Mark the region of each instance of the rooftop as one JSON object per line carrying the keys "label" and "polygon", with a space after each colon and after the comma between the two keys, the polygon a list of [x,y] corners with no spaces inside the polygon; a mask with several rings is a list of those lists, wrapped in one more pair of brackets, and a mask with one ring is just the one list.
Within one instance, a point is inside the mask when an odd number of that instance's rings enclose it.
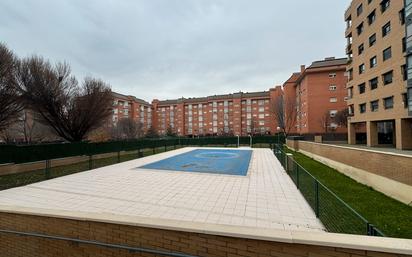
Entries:
{"label": "rooftop", "polygon": [[346,66],[348,60],[345,56],[345,58],[339,58],[337,59],[333,57],[331,57],[327,58],[323,59],[325,60],[315,61],[307,68],[309,69],[314,68],[318,68],[334,66]]}
{"label": "rooftop", "polygon": [[183,102],[187,103],[204,102],[216,100],[230,99],[237,98],[241,98],[262,97],[269,97],[270,95],[269,91],[261,91],[257,92],[241,92],[228,94],[218,95],[214,95],[203,97],[182,98],[170,100],[163,100],[158,102],[159,104],[160,105],[175,104]]}

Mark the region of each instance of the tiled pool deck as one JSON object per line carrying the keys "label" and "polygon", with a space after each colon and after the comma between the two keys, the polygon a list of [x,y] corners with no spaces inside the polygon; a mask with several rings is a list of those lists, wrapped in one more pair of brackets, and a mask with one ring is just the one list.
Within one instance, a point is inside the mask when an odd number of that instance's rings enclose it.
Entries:
{"label": "tiled pool deck", "polygon": [[107,214],[161,219],[209,224],[216,224],[278,229],[289,231],[323,231],[322,225],[288,176],[283,169],[270,149],[253,149],[252,156],[247,176],[215,175],[217,174],[150,170],[135,168],[143,165],[192,150],[197,148],[184,148],[93,170],[8,190],[0,191],[0,206],[45,209],[81,213]]}

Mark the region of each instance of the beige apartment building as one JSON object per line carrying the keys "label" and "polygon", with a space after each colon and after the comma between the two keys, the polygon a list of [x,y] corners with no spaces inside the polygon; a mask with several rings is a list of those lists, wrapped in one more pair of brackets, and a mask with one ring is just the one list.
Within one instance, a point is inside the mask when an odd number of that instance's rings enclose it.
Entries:
{"label": "beige apartment building", "polygon": [[376,146],[380,145],[393,146],[399,149],[412,149],[412,117],[408,111],[407,78],[406,53],[405,10],[405,4],[403,0],[353,0],[345,13],[347,46],[346,51],[350,61],[347,66],[348,78],[347,84],[349,113],[348,128],[348,140],[350,144],[365,143],[369,146]]}

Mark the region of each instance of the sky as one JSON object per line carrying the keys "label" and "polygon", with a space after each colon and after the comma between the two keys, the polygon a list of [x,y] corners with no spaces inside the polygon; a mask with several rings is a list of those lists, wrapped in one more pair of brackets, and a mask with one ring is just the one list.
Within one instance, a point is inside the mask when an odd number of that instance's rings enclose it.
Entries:
{"label": "sky", "polygon": [[181,97],[192,97],[239,92],[262,91],[283,83],[294,71],[298,71],[301,65],[332,56],[345,58],[344,13],[349,4],[348,0],[145,0],[0,0],[0,40],[21,57],[40,55],[54,63],[64,61],[70,64],[74,75],[80,80],[87,76],[99,78],[110,84],[113,91],[138,97],[148,101],[155,99],[165,100]]}

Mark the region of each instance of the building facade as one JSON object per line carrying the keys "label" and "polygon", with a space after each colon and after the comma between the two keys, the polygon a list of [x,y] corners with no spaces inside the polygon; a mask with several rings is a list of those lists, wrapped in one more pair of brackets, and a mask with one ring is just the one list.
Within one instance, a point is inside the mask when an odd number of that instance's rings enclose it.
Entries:
{"label": "building facade", "polygon": [[124,118],[130,118],[143,125],[145,132],[151,127],[160,135],[166,135],[168,130],[177,135],[184,136],[238,135],[259,134],[271,134],[276,133],[277,129],[276,123],[271,108],[276,97],[282,94],[281,86],[268,91],[244,93],[242,92],[224,95],[218,95],[196,98],[184,98],[160,101],[156,99],[149,103],[136,97],[113,93],[113,112],[110,123],[114,125],[120,120]]}
{"label": "building facade", "polygon": [[400,149],[412,149],[412,118],[408,110],[407,77],[407,69],[405,57],[408,43],[405,34],[405,2],[400,0],[353,0],[345,13],[347,46],[346,51],[349,59],[347,70],[349,76],[347,84],[348,96],[348,103],[350,115],[348,123],[348,140],[350,144],[365,143],[369,146],[392,145]]}
{"label": "building facade", "polygon": [[110,124],[111,125],[117,124],[118,121],[124,118],[130,118],[137,122],[141,123],[144,132],[148,132],[147,131],[152,125],[152,108],[151,104],[141,99],[137,98],[133,96],[124,95],[117,93],[113,92],[113,100],[112,115],[111,119]]}
{"label": "building facade", "polygon": [[330,57],[323,60],[313,62],[309,67],[301,66],[300,72],[295,73],[283,84],[285,103],[285,115],[295,115],[295,118],[285,119],[288,120],[293,120],[295,124],[293,129],[292,127],[289,133],[306,134],[347,133],[346,122],[343,122],[337,118],[347,110],[347,100],[346,85],[347,79],[346,70],[347,58],[341,58],[337,59]]}
{"label": "building facade", "polygon": [[271,107],[277,95],[283,94],[280,86],[269,91],[246,93],[241,92],[237,93],[222,95],[218,95],[196,98],[185,98],[170,100],[160,101],[156,99],[152,101],[153,113],[153,123],[159,134],[166,134],[168,129],[179,135],[191,136],[222,135],[275,134],[277,126],[276,126]]}

